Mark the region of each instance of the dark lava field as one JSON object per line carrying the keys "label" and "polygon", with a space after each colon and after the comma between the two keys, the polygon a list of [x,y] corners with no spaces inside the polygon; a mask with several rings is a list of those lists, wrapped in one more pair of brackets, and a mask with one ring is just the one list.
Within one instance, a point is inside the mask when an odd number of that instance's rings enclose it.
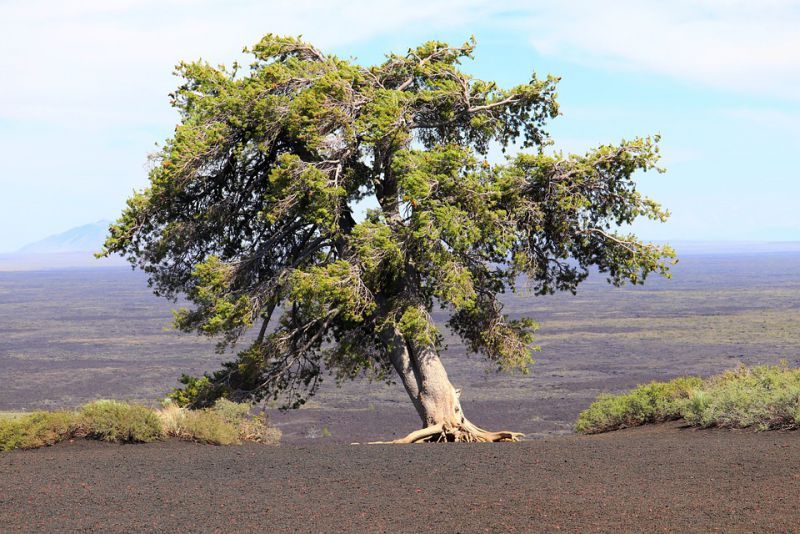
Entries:
{"label": "dark lava field", "polygon": [[[709,375],[741,364],[776,363],[782,359],[798,364],[800,348],[800,253],[689,255],[681,258],[670,280],[653,277],[643,286],[616,288],[609,286],[601,275],[592,275],[575,296],[568,294],[539,297],[525,294],[507,295],[505,311],[512,316],[530,315],[540,323],[537,360],[528,376],[498,374],[478,356],[466,354],[461,341],[448,334],[445,361],[454,384],[463,389],[462,401],[468,417],[481,427],[521,431],[532,437],[569,433],[576,416],[600,393],[618,391],[655,379],[666,379],[685,374]],[[5,381],[0,391],[0,412],[76,406],[96,398],[115,398],[154,404],[166,394],[183,372],[196,373],[214,369],[225,356],[214,353],[214,340],[174,332],[169,326],[174,303],[152,296],[142,274],[123,267],[15,272],[0,272],[0,375]],[[318,394],[303,409],[285,413],[269,407],[270,419],[284,431],[284,442],[308,443],[319,439],[342,443],[392,438],[417,428],[418,420],[400,385],[357,380],[337,387],[332,376],[327,378]]]}

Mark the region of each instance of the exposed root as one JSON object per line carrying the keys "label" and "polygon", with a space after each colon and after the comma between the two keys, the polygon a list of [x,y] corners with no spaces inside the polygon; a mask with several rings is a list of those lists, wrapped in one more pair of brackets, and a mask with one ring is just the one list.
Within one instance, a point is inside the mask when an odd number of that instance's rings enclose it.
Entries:
{"label": "exposed root", "polygon": [[484,430],[467,421],[463,423],[455,425],[436,424],[411,433],[404,437],[396,440],[385,442],[373,442],[369,444],[405,444],[429,442],[515,442],[525,435],[517,432],[504,431],[494,432]]}
{"label": "exposed root", "polygon": [[444,433],[444,424],[436,424],[411,433],[404,437],[394,441],[391,443],[412,443],[430,441],[437,436],[439,436]]}

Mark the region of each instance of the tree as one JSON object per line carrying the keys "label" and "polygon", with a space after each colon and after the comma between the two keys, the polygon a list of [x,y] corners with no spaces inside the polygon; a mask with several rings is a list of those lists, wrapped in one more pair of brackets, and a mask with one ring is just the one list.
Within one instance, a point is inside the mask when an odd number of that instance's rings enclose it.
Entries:
{"label": "tree", "polygon": [[[200,378],[184,377],[175,398],[198,407],[221,397],[256,401],[281,395],[294,408],[317,390],[324,369],[343,379],[366,375],[388,380],[398,376],[425,426],[404,440],[516,440],[519,433],[484,431],[468,421],[439,356],[442,337],[430,314],[435,303],[452,311],[447,326],[500,369],[526,372],[532,360],[534,321],[507,319],[498,296],[526,284],[536,294],[575,290],[594,265],[614,284],[641,283],[652,271],[667,275],[673,251],[616,232],[639,216],[665,221],[667,212],[637,191],[633,174],[656,168],[658,137],[602,146],[584,155],[547,154],[546,121],[557,116],[556,78],[549,76],[506,90],[461,72],[459,63],[473,53],[474,41],[458,47],[431,41],[403,55],[391,55],[379,66],[365,67],[324,53],[301,40],[268,35],[250,50],[255,60],[244,75],[239,66],[215,68],[203,62],[183,63],[176,68],[185,81],[171,97],[182,121],[154,159],[149,188],[134,194],[106,240],[103,254],[120,253],[146,272],[157,296],[185,297],[192,307],[175,312],[178,328],[220,338],[220,352],[245,339],[248,345],[218,371]],[[485,158],[491,146],[507,147],[514,142],[534,151],[507,158],[504,164],[490,164]],[[361,221],[354,205],[366,198],[375,202]]]}

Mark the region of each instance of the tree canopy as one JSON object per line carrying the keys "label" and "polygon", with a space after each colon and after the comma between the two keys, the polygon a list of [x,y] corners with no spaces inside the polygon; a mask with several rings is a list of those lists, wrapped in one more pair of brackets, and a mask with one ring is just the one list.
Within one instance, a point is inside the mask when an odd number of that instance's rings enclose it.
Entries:
{"label": "tree canopy", "polygon": [[[651,272],[666,274],[674,254],[670,248],[645,243],[618,230],[639,217],[665,221],[668,212],[636,190],[636,171],[658,170],[658,138],[637,138],[576,155],[549,151],[545,123],[559,114],[553,75],[508,89],[464,74],[459,65],[473,53],[474,42],[455,47],[434,40],[400,55],[390,54],[381,65],[365,66],[327,54],[300,39],[268,35],[248,51],[255,58],[250,66],[214,67],[204,62],[182,63],[176,68],[184,83],[170,96],[181,117],[173,135],[155,156],[148,188],[131,196],[120,219],[111,226],[103,253],[120,253],[146,272],[157,295],[187,298],[190,307],[176,311],[175,322],[180,329],[219,337],[221,352],[236,344],[237,356],[217,372],[199,379],[183,377],[185,388],[176,395],[185,402],[204,404],[220,396],[256,400],[284,395],[288,405],[297,406],[316,389],[325,368],[341,379],[367,375],[389,379],[397,372],[419,409],[425,383],[423,353],[435,358],[443,339],[429,312],[438,304],[451,312],[447,326],[499,368],[526,371],[532,360],[534,321],[507,319],[498,295],[527,285],[535,295],[576,289],[594,266],[614,284],[642,283]],[[521,149],[500,163],[488,162],[487,154],[492,147]]]}

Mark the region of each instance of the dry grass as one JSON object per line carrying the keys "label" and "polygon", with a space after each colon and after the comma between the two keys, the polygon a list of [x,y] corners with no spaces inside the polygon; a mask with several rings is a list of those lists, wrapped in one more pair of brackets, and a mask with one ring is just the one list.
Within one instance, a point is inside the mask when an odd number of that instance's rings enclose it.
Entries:
{"label": "dry grass", "polygon": [[198,411],[187,410],[172,404],[158,411],[158,415],[161,419],[163,428],[168,435],[183,440],[218,445],[227,445],[239,443],[238,434],[238,429],[213,412],[204,410]]}
{"label": "dry grass", "polygon": [[243,403],[235,403],[222,398],[212,408],[201,410],[189,410],[170,402],[157,412],[162,422],[162,426],[167,434],[180,439],[220,445],[239,443],[243,441],[277,445],[281,438],[280,430],[268,426],[264,418],[250,415],[250,405]]}
{"label": "dry grass", "polygon": [[143,406],[110,400],[102,400],[87,404],[76,411],[36,412],[25,414],[16,413],[0,415],[0,451],[38,448],[76,437],[82,437],[117,443],[147,443],[169,437],[209,444],[222,445],[236,444],[245,441],[266,444],[278,444],[281,438],[281,431],[268,426],[264,418],[249,415],[250,405],[221,400],[214,407],[204,410],[187,410],[170,403],[157,411]]}

